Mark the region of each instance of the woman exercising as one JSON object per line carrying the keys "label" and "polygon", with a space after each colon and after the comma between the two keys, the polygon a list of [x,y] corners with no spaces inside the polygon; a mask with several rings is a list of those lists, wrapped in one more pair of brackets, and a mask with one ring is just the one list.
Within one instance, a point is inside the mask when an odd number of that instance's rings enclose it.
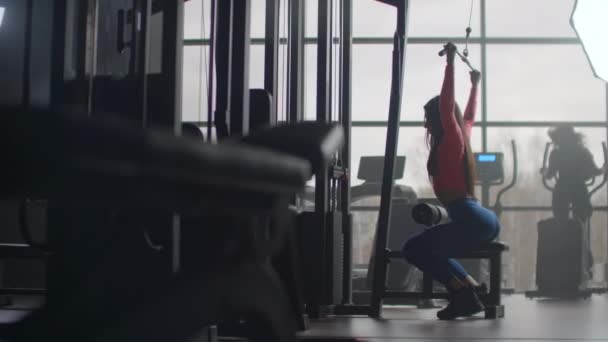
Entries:
{"label": "woman exercising", "polygon": [[[550,154],[548,167],[540,169],[542,174],[546,179],[556,178],[555,186],[553,191],[552,206],[554,217],[564,222],[569,219],[571,210],[573,219],[579,221],[581,229],[588,224],[593,212],[591,201],[586,182],[594,177],[606,173],[606,164],[598,168],[590,151],[583,142],[583,135],[575,131],[572,125],[563,124],[552,128],[547,132],[555,147]],[[585,269],[589,278],[593,278],[592,269],[594,264],[592,250],[586,247],[587,258]]]}
{"label": "woman exercising", "polygon": [[430,153],[427,164],[427,168],[436,196],[447,209],[452,222],[429,229],[405,242],[402,251],[406,260],[421,270],[432,274],[435,279],[445,285],[450,295],[449,305],[437,313],[438,319],[454,319],[458,317],[468,316],[481,312],[484,308],[475,291],[478,284],[464,269],[458,262],[445,256],[445,252],[470,249],[496,238],[500,229],[499,221],[494,213],[480,205],[474,197],[475,166],[469,140],[474,122],[480,73],[475,70],[470,73],[472,86],[464,117],[455,101],[454,76],[454,59],[457,48],[449,42],[446,46],[447,64],[441,94],[431,99],[425,106],[425,125]]}
{"label": "woman exercising", "polygon": [[554,217],[567,220],[570,216],[570,208],[571,204],[574,219],[578,220],[584,225],[591,217],[593,211],[588,190],[586,185],[586,181],[605,172],[606,166],[600,168],[596,165],[592,154],[584,144],[582,134],[575,131],[571,125],[559,125],[549,130],[548,134],[555,147],[550,155],[547,169],[540,169],[546,179],[556,178],[555,188],[553,192],[552,205]]}

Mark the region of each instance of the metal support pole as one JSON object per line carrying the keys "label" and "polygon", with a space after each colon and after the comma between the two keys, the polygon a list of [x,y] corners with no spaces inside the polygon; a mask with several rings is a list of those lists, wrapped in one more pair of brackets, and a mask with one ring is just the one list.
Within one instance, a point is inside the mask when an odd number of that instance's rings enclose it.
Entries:
{"label": "metal support pole", "polygon": [[[316,120],[319,122],[329,122],[331,117],[331,85],[330,80],[332,55],[331,46],[331,0],[319,0],[318,15],[318,30],[317,83],[317,111]],[[325,215],[329,210],[329,174],[326,168],[318,174],[316,178],[315,199],[315,212]]]}
{"label": "metal support pole", "polygon": [[[608,81],[605,85],[605,97],[606,105],[605,109],[606,113],[606,122],[607,126],[603,129],[605,129],[606,136],[606,140],[608,143]],[[604,266],[604,279],[605,283],[604,286],[608,288],[608,261],[607,261]],[[608,231],[608,221],[606,224],[606,228]],[[608,193],[608,186],[606,189],[607,195]],[[608,247],[608,238],[606,242],[606,243]]]}
{"label": "metal support pole", "polygon": [[[65,60],[66,32],[67,24],[66,26],[67,5],[66,0],[57,0],[49,7],[52,7],[52,51],[50,55],[51,75],[49,83],[48,99],[45,95],[41,98],[34,93],[28,94],[32,97],[29,98],[30,105],[38,105],[42,104],[47,105],[51,108],[59,108],[66,102],[64,91]],[[37,53],[34,44],[34,51],[31,51],[35,56]],[[40,2],[35,6],[44,6]],[[27,60],[26,65],[32,62]],[[28,39],[35,39],[35,36]]]}
{"label": "metal support pole", "polygon": [[167,120],[172,126],[174,131],[178,136],[181,131],[182,87],[182,78],[183,70],[182,66],[183,54],[183,1],[179,1],[173,2],[169,1],[164,5],[163,26],[163,47],[162,72],[168,80],[167,89],[171,90],[167,94],[172,107],[172,112],[167,116]]}
{"label": "metal support pole", "polygon": [[289,0],[289,42],[288,47],[289,65],[289,69],[287,77],[288,89],[288,93],[286,101],[287,115],[287,120],[291,122],[297,122],[303,120],[304,114],[304,57],[304,27],[305,19],[304,0]]}
{"label": "metal support pole", "polygon": [[82,1],[78,2],[76,11],[77,15],[76,22],[76,53],[75,72],[76,70],[75,78],[80,79],[85,79],[87,70],[86,67],[87,53],[86,51],[88,31],[87,27],[88,3],[90,1]]}
{"label": "metal support pole", "polygon": [[[176,135],[181,135],[182,105],[182,77],[183,69],[182,65],[183,55],[183,27],[184,5],[183,1],[169,1],[165,3],[163,19],[163,57],[162,72],[168,81],[166,85],[168,100],[172,106],[173,112],[165,119],[173,126],[173,130]],[[172,228],[171,233],[171,269],[174,274],[178,273],[180,268],[180,244],[181,236],[180,217],[178,213],[173,213],[171,224]]]}
{"label": "metal support pole", "polygon": [[135,53],[137,57],[137,76],[139,80],[139,85],[138,89],[139,93],[139,110],[141,114],[143,127],[147,127],[148,113],[148,83],[149,65],[148,61],[150,41],[149,32],[149,19],[151,15],[151,0],[141,0],[138,2],[139,6],[140,26],[139,39],[132,40],[137,42],[137,52]]}
{"label": "metal support pole", "polygon": [[216,94],[216,110],[214,118],[214,122],[216,127],[217,139],[220,140],[229,136],[230,112],[232,60],[232,23],[233,19],[232,6],[233,0],[217,0],[217,10],[215,42],[217,87]]}
{"label": "metal support pole", "polygon": [[[317,95],[316,116],[317,122],[330,122],[331,86],[330,80],[331,66],[331,0],[319,0],[318,15]],[[330,187],[329,168],[326,166],[316,174],[315,183],[315,208],[314,213],[316,228],[322,237],[319,241],[322,243],[318,246],[318,252],[323,263],[329,263],[334,252],[330,237],[334,233],[329,225],[330,221],[328,217],[330,201]],[[332,296],[333,288],[328,288],[328,280],[333,279],[332,267],[323,264],[318,278],[321,285],[321,293],[317,294],[320,301],[307,308],[312,318],[320,315],[320,307],[316,307]]]}
{"label": "metal support pole", "polygon": [[342,304],[348,304],[352,303],[352,251],[353,241],[352,224],[350,203],[351,201],[351,183],[350,179],[351,159],[352,101],[352,0],[341,0],[341,16],[342,20],[341,24],[340,83],[340,121],[344,130],[345,142],[340,154],[340,159],[341,165],[346,171],[345,177],[342,177],[340,184],[340,197],[341,201],[340,209],[342,213],[342,220],[344,239],[343,270],[344,274],[343,279],[343,295]]}
{"label": "metal support pole", "polygon": [[28,109],[30,104],[30,98],[29,100],[30,90],[30,80],[31,76],[30,74],[31,52],[32,31],[33,11],[33,0],[26,0],[25,11],[25,32],[24,51],[23,56],[24,63],[23,63],[22,86],[22,92],[21,96],[23,109]]}
{"label": "metal support pole", "polygon": [[87,14],[86,25],[85,25],[87,33],[85,48],[85,54],[86,58],[85,65],[85,70],[87,81],[87,101],[86,105],[87,109],[87,116],[91,116],[93,112],[93,98],[95,82],[94,82],[97,71],[97,58],[98,46],[97,41],[98,35],[99,19],[98,0],[87,0]]}
{"label": "metal support pole", "polygon": [[231,111],[230,116],[230,135],[240,134],[247,134],[249,130],[249,71],[250,37],[250,21],[251,13],[250,6],[251,0],[239,0],[233,2],[232,39],[231,62],[232,60],[231,87],[231,91],[230,106]]}
{"label": "metal support pole", "polygon": [[280,14],[280,0],[266,0],[265,51],[264,87],[272,96],[272,100],[270,122],[273,126],[277,121],[278,101],[278,84],[279,46]]}
{"label": "metal support pole", "polygon": [[386,276],[388,267],[386,254],[387,242],[389,234],[392,196],[394,181],[394,168],[398,143],[399,125],[402,101],[402,95],[405,61],[405,55],[407,40],[407,20],[409,0],[395,0],[391,2],[397,9],[397,28],[394,38],[393,62],[391,92],[383,174],[383,178],[380,209],[375,244],[375,249],[371,305],[369,316],[377,318],[381,316],[381,312],[386,283]]}
{"label": "metal support pole", "polygon": [[217,32],[217,26],[216,24],[217,20],[218,8],[216,0],[211,0],[211,15],[210,32],[209,55],[209,63],[208,70],[209,80],[207,92],[206,96],[208,100],[207,107],[207,136],[206,138],[208,143],[212,143],[213,107],[214,81],[215,59],[215,39]]}
{"label": "metal support pole", "polygon": [[[132,18],[130,20],[132,21],[131,26],[130,38],[131,40],[130,51],[131,57],[130,57],[128,73],[130,75],[136,75],[138,71],[140,56],[141,52],[140,45],[143,43],[139,41],[138,36],[143,29],[144,25],[141,22],[144,19],[142,13],[146,13],[143,10],[144,6],[142,6],[142,0],[135,0],[133,6]],[[140,27],[136,23],[140,17]],[[142,36],[142,41],[145,41],[146,38]],[[148,31],[145,32],[146,36],[149,36]],[[149,44],[149,42],[145,42],[144,44]],[[127,23],[129,20],[127,18]]]}
{"label": "metal support pole", "polygon": [[482,107],[481,111],[482,133],[482,151],[487,152],[487,103],[488,105],[487,96],[487,53],[486,30],[486,0],[480,0],[480,16],[481,20],[480,26],[481,63],[481,69],[482,73],[481,86]]}
{"label": "metal support pole", "polygon": [[[482,104],[481,116],[482,128],[482,151],[486,153],[488,144],[487,125],[486,126],[487,119],[487,77],[486,73],[487,67],[487,45],[485,41],[486,35],[486,21],[485,16],[486,4],[486,0],[481,0],[480,5],[481,31],[480,29],[481,39],[481,60],[482,80],[481,84]],[[481,187],[481,202],[484,207],[490,207],[490,185],[483,183]]]}

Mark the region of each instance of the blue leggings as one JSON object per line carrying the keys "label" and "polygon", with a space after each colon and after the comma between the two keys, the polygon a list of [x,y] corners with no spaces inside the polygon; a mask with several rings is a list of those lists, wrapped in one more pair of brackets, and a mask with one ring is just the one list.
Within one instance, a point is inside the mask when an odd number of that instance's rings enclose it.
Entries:
{"label": "blue leggings", "polygon": [[475,199],[460,199],[452,202],[446,208],[452,222],[428,229],[406,241],[403,246],[402,252],[406,260],[424,272],[430,272],[435,279],[445,285],[454,277],[463,280],[469,275],[456,260],[442,256],[442,252],[472,249],[481,244],[493,240],[498,236],[500,229],[499,221],[493,212],[483,207]]}

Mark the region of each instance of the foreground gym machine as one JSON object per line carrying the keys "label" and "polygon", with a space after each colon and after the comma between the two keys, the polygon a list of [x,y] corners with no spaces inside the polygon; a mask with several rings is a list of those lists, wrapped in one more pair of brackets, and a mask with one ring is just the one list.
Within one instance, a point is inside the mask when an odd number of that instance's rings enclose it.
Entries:
{"label": "foreground gym machine", "polygon": [[[293,196],[315,172],[319,176],[342,144],[342,129],[328,123],[302,124],[265,130],[219,145],[208,145],[175,136],[180,134],[181,19],[183,10],[182,2],[127,1],[106,3],[97,2],[59,1],[45,4],[50,48],[46,56],[52,69],[47,79],[30,84],[34,87],[47,86],[48,102],[21,106],[3,107],[1,147],[8,163],[2,171],[6,183],[2,196],[14,198],[45,198],[49,200],[49,245],[48,296],[45,306],[18,323],[0,327],[1,336],[25,341],[42,339],[182,341],[206,326],[230,319],[248,318],[252,328],[247,336],[255,340],[292,340],[299,324],[296,281],[289,279],[289,257],[284,255],[274,262],[275,251],[280,257],[289,225],[279,223],[287,208],[287,199]],[[186,275],[180,249],[184,225],[192,215],[206,217],[203,236],[199,269],[189,269]],[[234,238],[249,250],[217,260],[213,250]],[[98,26],[116,28],[115,38],[97,43]],[[153,246],[144,235],[154,225],[164,228]]]}

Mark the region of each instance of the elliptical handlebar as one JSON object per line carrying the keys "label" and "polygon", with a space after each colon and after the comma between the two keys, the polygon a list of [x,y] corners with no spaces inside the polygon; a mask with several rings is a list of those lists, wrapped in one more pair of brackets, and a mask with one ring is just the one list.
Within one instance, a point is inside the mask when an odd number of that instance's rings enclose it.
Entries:
{"label": "elliptical handlebar", "polygon": [[[553,143],[548,142],[546,145],[543,157],[542,169],[544,171],[546,168],[549,151],[552,144]],[[551,187],[548,182],[547,179],[543,172],[542,176],[542,179],[544,187],[551,192],[553,192],[555,187]]]}
{"label": "elliptical handlebar", "polygon": [[[589,198],[591,198],[595,192],[596,192],[604,185],[608,182],[608,174],[604,171],[602,182],[590,191],[589,196]],[[608,154],[606,142],[602,142],[602,146],[604,159],[604,166],[608,160]]]}
{"label": "elliptical handlebar", "polygon": [[516,185],[518,171],[517,150],[515,140],[511,140],[512,153],[513,159],[513,173],[512,178],[510,183],[499,191],[497,195],[496,200],[494,207],[494,211],[498,214],[498,217],[502,211],[501,196],[507,191],[514,187],[515,183]]}

